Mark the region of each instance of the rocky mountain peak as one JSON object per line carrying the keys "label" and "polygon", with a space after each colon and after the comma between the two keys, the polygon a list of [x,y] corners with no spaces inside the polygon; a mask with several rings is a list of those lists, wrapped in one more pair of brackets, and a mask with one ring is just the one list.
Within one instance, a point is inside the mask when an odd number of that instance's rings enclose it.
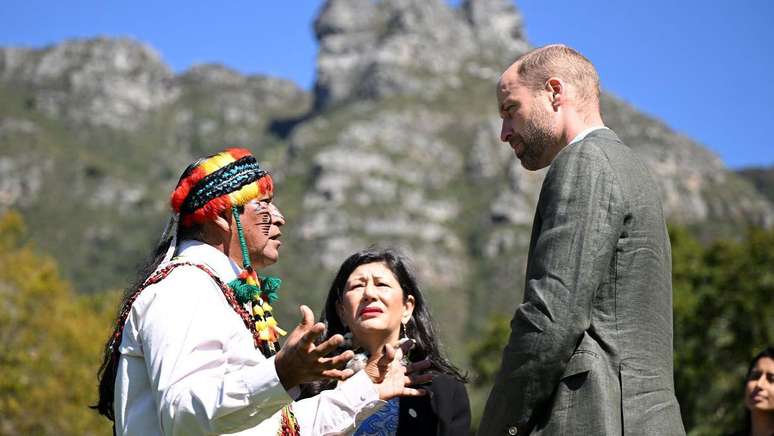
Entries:
{"label": "rocky mountain peak", "polygon": [[173,99],[177,92],[171,84],[172,72],[161,60],[157,52],[142,43],[126,38],[97,38],[71,40],[43,49],[0,48],[0,77],[32,89],[35,95],[30,104],[37,109],[56,118],[67,119],[78,124],[105,126],[121,129],[136,127],[143,121],[136,115],[158,107]]}
{"label": "rocky mountain peak", "polygon": [[320,40],[332,35],[354,33],[361,31],[369,31],[376,12],[376,7],[374,3],[370,1],[354,0],[329,0],[323,6],[314,23],[314,28],[317,39]]}
{"label": "rocky mountain peak", "polygon": [[219,64],[200,64],[192,67],[179,76],[179,80],[191,85],[220,86],[244,86],[247,78],[240,73],[226,66]]}
{"label": "rocky mountain peak", "polygon": [[460,7],[480,44],[480,48],[488,52],[490,56],[500,56],[505,54],[505,58],[515,58],[530,49],[526,38],[522,16],[510,0],[465,0]]}
{"label": "rocky mountain peak", "polygon": [[297,117],[307,112],[310,104],[310,95],[290,80],[260,75],[244,75],[228,67],[218,64],[200,64],[191,68],[175,78],[175,82],[181,91],[176,118],[179,124],[177,138],[184,143],[197,139],[207,143],[249,144],[256,140],[274,119]]}
{"label": "rocky mountain peak", "polygon": [[439,39],[451,33],[450,25],[458,24],[454,12],[441,0],[428,0],[419,2],[411,0],[383,0],[381,4],[388,23],[387,31],[391,34],[404,33],[419,33]]}
{"label": "rocky mountain peak", "polygon": [[80,71],[90,72],[96,76],[137,75],[142,75],[152,79],[162,80],[171,76],[171,72],[154,49],[140,42],[126,38],[106,38],[102,38],[69,40],[43,51],[40,61],[36,69],[33,79],[36,83],[41,84],[51,80],[56,80],[69,73]]}
{"label": "rocky mountain peak", "polygon": [[344,0],[329,0],[323,7],[315,23],[315,31],[320,44],[318,60],[318,74],[315,89],[316,106],[318,110],[331,105],[357,98],[375,99],[397,95],[412,95],[431,99],[445,88],[459,86],[459,75],[471,64],[487,63],[496,58],[499,62],[506,51],[512,57],[527,49],[528,45],[524,39],[521,16],[512,4],[504,0],[467,0],[458,11],[453,9],[441,0],[382,0],[377,2]]}

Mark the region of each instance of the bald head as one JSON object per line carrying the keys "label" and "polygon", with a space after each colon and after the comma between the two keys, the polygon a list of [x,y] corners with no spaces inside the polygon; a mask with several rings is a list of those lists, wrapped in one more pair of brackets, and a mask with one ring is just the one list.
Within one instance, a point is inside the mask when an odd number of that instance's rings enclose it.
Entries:
{"label": "bald head", "polygon": [[594,66],[588,59],[572,48],[558,44],[545,46],[531,51],[518,58],[503,74],[503,76],[510,75],[515,73],[522,85],[535,92],[545,89],[547,81],[553,77],[559,78],[571,86],[573,91],[576,109],[581,112],[599,114],[599,76]]}
{"label": "bald head", "polygon": [[593,65],[575,50],[561,45],[552,45],[533,50],[520,58],[503,73],[497,84],[498,108],[502,119],[501,140],[509,144],[525,169],[532,170],[543,168],[550,164],[559,151],[583,131],[591,128],[604,127],[599,108],[599,79]]}

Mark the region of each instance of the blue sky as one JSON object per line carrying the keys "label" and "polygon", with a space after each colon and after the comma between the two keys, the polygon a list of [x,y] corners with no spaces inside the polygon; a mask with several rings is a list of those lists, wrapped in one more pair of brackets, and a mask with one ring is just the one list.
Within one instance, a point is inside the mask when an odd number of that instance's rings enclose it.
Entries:
{"label": "blue sky", "polygon": [[[767,0],[670,1],[520,0],[515,3],[525,17],[527,36],[535,46],[559,41],[579,49],[598,66],[604,88],[712,149],[731,168],[755,165],[774,165],[774,148],[767,134],[774,118],[774,2]],[[291,79],[307,89],[313,84],[317,45],[312,32],[312,22],[323,2],[316,0],[273,1],[269,0],[230,0],[226,2],[81,0],[64,1],[38,0],[3,0],[0,4],[0,45],[40,47],[74,37],[131,36],[153,46],[174,71],[182,71],[195,63],[218,62],[246,73],[262,73]]]}

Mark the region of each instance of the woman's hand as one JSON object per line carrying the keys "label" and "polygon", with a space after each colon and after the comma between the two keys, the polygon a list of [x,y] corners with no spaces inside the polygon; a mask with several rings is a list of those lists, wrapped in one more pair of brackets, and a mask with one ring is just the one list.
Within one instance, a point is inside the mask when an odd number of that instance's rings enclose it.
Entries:
{"label": "woman's hand", "polygon": [[413,345],[413,340],[402,342],[397,348],[387,344],[382,355],[376,363],[377,372],[374,376],[369,372],[381,399],[386,401],[395,397],[406,396],[421,396],[426,394],[425,389],[407,387],[414,385],[426,383],[432,380],[432,374],[418,374],[419,371],[429,368],[431,364],[430,360],[425,360],[404,366],[402,362],[403,357]]}

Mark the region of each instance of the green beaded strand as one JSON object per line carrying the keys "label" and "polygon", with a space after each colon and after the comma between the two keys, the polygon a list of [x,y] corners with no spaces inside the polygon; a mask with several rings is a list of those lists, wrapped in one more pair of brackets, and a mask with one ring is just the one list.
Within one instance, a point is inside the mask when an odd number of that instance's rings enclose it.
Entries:
{"label": "green beaded strand", "polygon": [[248,250],[245,239],[238,211],[237,206],[232,206],[232,213],[234,217],[237,228],[238,236],[242,253],[243,260],[243,264],[244,268],[250,270],[251,266]]}

